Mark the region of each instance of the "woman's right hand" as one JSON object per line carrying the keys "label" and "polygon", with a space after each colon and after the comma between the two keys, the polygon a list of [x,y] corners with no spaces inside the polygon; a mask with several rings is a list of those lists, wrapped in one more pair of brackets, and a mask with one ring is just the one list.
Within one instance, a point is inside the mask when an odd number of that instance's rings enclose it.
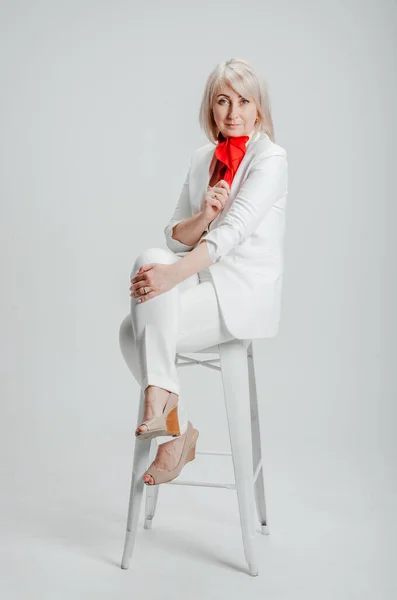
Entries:
{"label": "woman's right hand", "polygon": [[209,223],[216,218],[218,214],[222,211],[230,193],[230,188],[228,183],[224,180],[220,180],[214,187],[208,186],[206,194],[204,198],[202,212],[204,220]]}

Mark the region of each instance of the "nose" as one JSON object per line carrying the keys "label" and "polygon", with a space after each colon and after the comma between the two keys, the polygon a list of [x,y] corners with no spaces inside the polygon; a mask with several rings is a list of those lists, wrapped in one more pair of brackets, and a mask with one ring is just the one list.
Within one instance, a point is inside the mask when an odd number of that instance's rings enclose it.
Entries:
{"label": "nose", "polygon": [[229,112],[228,117],[231,121],[236,119],[238,115],[238,107],[231,104]]}

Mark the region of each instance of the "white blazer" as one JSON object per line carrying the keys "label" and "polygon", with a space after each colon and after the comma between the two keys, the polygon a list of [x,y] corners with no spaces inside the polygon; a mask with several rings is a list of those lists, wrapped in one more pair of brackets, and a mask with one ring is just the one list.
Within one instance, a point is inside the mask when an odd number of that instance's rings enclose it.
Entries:
{"label": "white blazer", "polygon": [[192,155],[189,169],[178,201],[171,218],[164,230],[167,247],[181,257],[194,248],[205,238],[210,256],[213,262],[209,267],[216,291],[221,312],[227,328],[235,338],[248,339],[273,337],[278,333],[281,305],[281,293],[283,273],[283,245],[288,187],[287,156],[285,149],[271,141],[266,133],[258,133],[248,141],[246,153],[233,179],[229,197],[223,209],[211,223],[196,244],[189,246],[172,238],[173,227],[180,222],[200,212],[210,178],[209,169],[216,146],[210,143],[200,147]]}

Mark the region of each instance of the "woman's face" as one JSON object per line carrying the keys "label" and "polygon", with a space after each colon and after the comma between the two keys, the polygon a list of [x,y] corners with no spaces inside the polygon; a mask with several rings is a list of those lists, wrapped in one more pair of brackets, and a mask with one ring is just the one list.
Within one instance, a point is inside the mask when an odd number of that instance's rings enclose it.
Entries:
{"label": "woman's face", "polygon": [[250,135],[253,131],[257,114],[257,109],[253,99],[242,97],[230,87],[224,84],[216,93],[213,102],[212,109],[215,122],[218,128],[225,137],[230,136],[235,136]]}

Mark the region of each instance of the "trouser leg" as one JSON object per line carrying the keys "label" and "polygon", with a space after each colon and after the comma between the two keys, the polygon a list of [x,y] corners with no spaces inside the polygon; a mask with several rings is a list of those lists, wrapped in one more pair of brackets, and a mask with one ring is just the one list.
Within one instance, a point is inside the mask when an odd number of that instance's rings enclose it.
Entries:
{"label": "trouser leg", "polygon": [[[138,303],[136,298],[131,298],[130,311],[132,327],[138,350],[141,378],[141,386],[144,390],[149,385],[154,385],[171,391],[179,395],[180,389],[175,363],[176,345],[178,336],[180,307],[180,296],[181,290],[198,283],[197,274],[168,291],[142,303]],[[156,248],[150,248],[139,255],[134,264],[131,274],[133,278],[142,265],[150,263],[173,264],[181,258],[168,249]]]}
{"label": "trouser leg", "polygon": [[[130,319],[132,327],[132,334],[135,341],[135,359],[139,365],[135,370],[140,385],[143,390],[149,385],[154,385],[171,391],[179,395],[180,391],[179,381],[175,364],[176,346],[178,336],[181,306],[181,292],[199,284],[198,275],[194,274],[167,292],[141,303],[137,303],[137,298],[131,298],[130,305]],[[173,264],[182,258],[169,250],[160,248],[150,248],[139,255],[135,262],[130,276],[134,277],[141,266],[150,263]]]}
{"label": "trouser leg", "polygon": [[[234,338],[227,330],[220,314],[215,289],[211,281],[200,282],[197,273],[182,282],[169,291],[142,303],[138,303],[134,298],[131,302],[131,312],[123,321],[120,328],[120,345],[124,359],[141,388],[145,389],[149,385],[155,385],[174,392],[179,395],[180,387],[175,361],[176,352],[193,352]],[[182,258],[168,250],[153,248],[141,254],[136,260],[131,274],[132,278],[142,264],[151,263],[171,264]],[[180,396],[178,406],[182,434],[185,430],[187,425],[187,415],[184,401]],[[167,436],[161,438],[161,443],[173,438]]]}
{"label": "trouser leg", "polygon": [[[120,347],[127,365],[141,389],[145,390],[148,385],[153,385],[180,394],[180,387],[175,364],[176,345],[180,307],[180,292],[198,284],[199,280],[196,273],[167,292],[139,304],[136,298],[131,298],[130,311],[121,324],[119,334]],[[130,277],[134,277],[141,266],[150,263],[172,264],[181,258],[170,250],[159,248],[151,248],[141,253],[137,258],[133,266]],[[187,415],[184,401],[180,396],[178,404],[178,414],[181,433],[187,429]]]}

